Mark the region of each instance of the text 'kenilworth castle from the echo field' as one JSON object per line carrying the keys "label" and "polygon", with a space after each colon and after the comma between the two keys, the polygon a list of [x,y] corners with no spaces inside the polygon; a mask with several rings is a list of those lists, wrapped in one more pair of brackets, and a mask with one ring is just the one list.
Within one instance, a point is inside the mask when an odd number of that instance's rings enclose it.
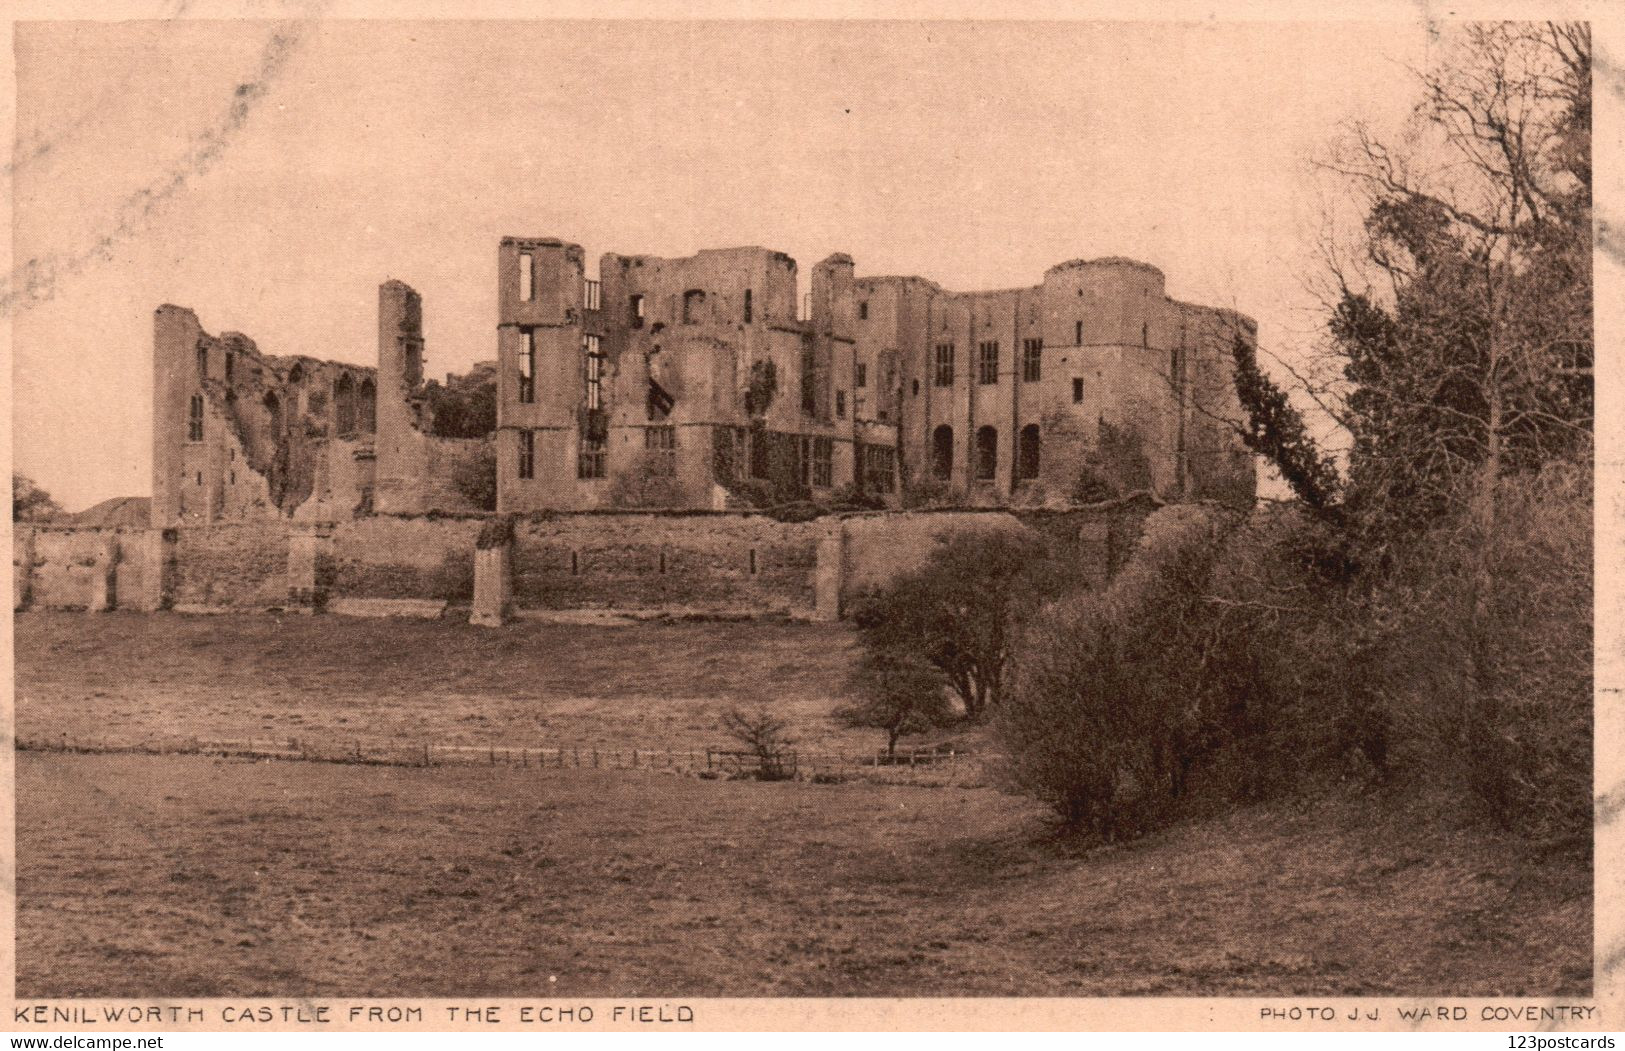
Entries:
{"label": "text 'kenilworth castle from the echo field'", "polygon": [[446,382],[469,389],[495,382],[495,432],[445,437],[427,397],[421,296],[398,280],[380,286],[377,369],[299,356],[265,356],[242,334],[207,335],[192,310],[164,305],[156,315],[153,527],[271,516],[328,521],[362,512],[409,513],[491,510],[469,479],[495,462],[495,510],[505,512],[623,508],[737,509],[785,500],[900,506],[905,488],[960,505],[1054,505],[1084,498],[1078,483],[1093,472],[1165,499],[1213,498],[1244,504],[1254,497],[1254,465],[1230,422],[1240,417],[1230,371],[1233,340],[1255,338],[1254,322],[1239,313],[1171,300],[1156,267],[1123,258],[1072,261],[1054,266],[1032,287],[957,294],[921,277],[856,277],[852,259],[838,253],[818,264],[798,305],[796,261],[782,253],[755,247],[708,250],[680,259],[605,254],[588,280],[581,247],[554,238],[503,238],[498,249],[497,362]]}

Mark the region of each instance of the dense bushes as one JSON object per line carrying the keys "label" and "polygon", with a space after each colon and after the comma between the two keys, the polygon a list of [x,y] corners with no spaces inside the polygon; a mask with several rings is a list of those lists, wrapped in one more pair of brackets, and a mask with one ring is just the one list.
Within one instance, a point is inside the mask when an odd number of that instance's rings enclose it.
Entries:
{"label": "dense bushes", "polygon": [[[999,720],[1016,784],[1053,804],[1066,820],[1115,836],[1144,831],[1197,802],[1255,799],[1330,782],[1443,787],[1448,805],[1473,808],[1527,835],[1584,841],[1590,824],[1592,366],[1590,36],[1585,24],[1480,23],[1446,36],[1400,143],[1386,144],[1355,125],[1329,166],[1365,206],[1365,221],[1333,255],[1324,358],[1290,371],[1305,396],[1342,429],[1343,455],[1331,455],[1284,390],[1260,369],[1253,333],[1237,330],[1233,360],[1243,442],[1274,465],[1298,502],[1258,513],[1220,538],[1163,518],[1123,577],[1103,595],[1069,597],[1041,615],[1012,648],[1013,688]],[[1090,495],[1106,486],[1093,468],[1079,482]]]}
{"label": "dense bushes", "polygon": [[[1346,534],[1296,507],[1262,509],[1245,522],[1205,508],[1169,507],[1150,518],[1137,555],[1105,592],[1072,594],[1037,615],[1011,649],[1011,685],[995,719],[1014,786],[1052,805],[1065,822],[1110,838],[1137,835],[1188,812],[1333,786],[1442,787],[1489,818],[1537,837],[1582,837],[1590,824],[1591,686],[1590,483],[1587,468],[1559,464],[1504,481],[1496,532],[1483,539],[1454,517],[1370,563],[1356,563]],[[1486,556],[1491,569],[1486,596],[1471,569]]]}
{"label": "dense bushes", "polygon": [[1008,771],[1014,786],[1052,805],[1067,823],[1110,838],[1137,834],[1160,823],[1182,791],[1202,733],[1201,689],[1191,648],[1201,631],[1202,603],[1216,550],[1233,523],[1232,515],[1188,504],[1165,509],[1149,518],[1138,556],[1104,592],[1078,592],[1048,607],[1022,634],[1013,663],[1012,687],[995,715],[995,729],[1010,759]]}
{"label": "dense bushes", "polygon": [[[1387,699],[1403,760],[1469,789],[1489,816],[1539,835],[1586,836],[1591,824],[1592,694],[1592,492],[1589,466],[1558,463],[1502,483],[1494,533],[1486,538],[1458,524],[1444,523],[1422,536],[1400,558],[1370,602],[1388,621],[1381,660],[1369,672]],[[1481,579],[1473,571],[1482,559],[1489,572]]]}

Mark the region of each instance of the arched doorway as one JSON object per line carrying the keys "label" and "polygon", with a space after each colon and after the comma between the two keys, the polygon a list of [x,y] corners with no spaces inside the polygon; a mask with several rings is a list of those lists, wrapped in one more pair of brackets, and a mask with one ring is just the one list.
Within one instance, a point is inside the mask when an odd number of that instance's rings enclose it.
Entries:
{"label": "arched doorway", "polygon": [[943,424],[934,429],[932,443],[932,464],[935,477],[945,480],[951,478],[954,458],[954,438],[952,426]]}
{"label": "arched doorway", "polygon": [[1021,429],[1018,441],[1017,469],[1016,474],[1018,480],[1030,480],[1038,478],[1040,467],[1041,443],[1040,429],[1038,424],[1028,424]]}
{"label": "arched doorway", "polygon": [[376,396],[375,385],[373,379],[369,378],[362,381],[358,389],[357,400],[357,412],[359,429],[367,433],[374,433],[376,429]]}
{"label": "arched doorway", "polygon": [[989,426],[982,426],[976,433],[976,480],[981,481],[991,481],[996,477],[998,436],[996,428]]}
{"label": "arched doorway", "polygon": [[267,392],[264,397],[263,403],[269,418],[269,433],[279,442],[283,431],[282,411],[281,404],[273,392]]}

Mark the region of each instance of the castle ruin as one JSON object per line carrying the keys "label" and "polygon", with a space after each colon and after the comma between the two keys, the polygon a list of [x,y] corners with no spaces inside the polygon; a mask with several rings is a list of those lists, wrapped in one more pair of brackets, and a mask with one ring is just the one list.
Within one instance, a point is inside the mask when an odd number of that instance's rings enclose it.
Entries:
{"label": "castle ruin", "polygon": [[761,247],[708,250],[680,259],[605,254],[591,279],[582,247],[555,239],[509,237],[498,245],[495,431],[484,437],[443,435],[425,395],[422,297],[398,280],[379,287],[377,368],[262,353],[242,334],[207,335],[191,310],[165,304],[155,315],[153,527],[263,518],[330,521],[366,514],[488,511],[472,479],[494,467],[494,510],[508,512],[637,509],[735,510],[798,501],[902,507],[905,491],[957,506],[1055,506],[1137,489],[1166,500],[1213,498],[1244,505],[1254,497],[1254,465],[1228,421],[1240,418],[1229,367],[1234,339],[1254,340],[1255,324],[1240,314],[1171,300],[1159,269],[1121,257],[1061,263],[1027,288],[957,294],[921,277],[857,277],[850,257],[834,254],[812,269],[809,293],[798,302],[796,260]]}

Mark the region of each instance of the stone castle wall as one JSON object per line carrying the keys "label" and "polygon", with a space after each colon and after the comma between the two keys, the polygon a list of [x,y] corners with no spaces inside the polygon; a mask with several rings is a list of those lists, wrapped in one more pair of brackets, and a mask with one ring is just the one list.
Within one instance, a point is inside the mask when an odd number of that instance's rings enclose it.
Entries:
{"label": "stone castle wall", "polygon": [[[865,589],[922,564],[939,536],[968,530],[1029,528],[1045,532],[1101,581],[1124,559],[1154,501],[1141,497],[1069,511],[932,511],[825,516],[805,522],[784,522],[759,514],[723,512],[613,512],[525,516],[515,519],[507,566],[509,603],[516,612],[586,610],[637,614],[766,615],[834,619]],[[228,611],[281,610],[437,614],[473,602],[475,548],[495,516],[370,516],[319,526],[283,520],[158,529],[97,529],[18,525],[14,533],[14,608]]]}

